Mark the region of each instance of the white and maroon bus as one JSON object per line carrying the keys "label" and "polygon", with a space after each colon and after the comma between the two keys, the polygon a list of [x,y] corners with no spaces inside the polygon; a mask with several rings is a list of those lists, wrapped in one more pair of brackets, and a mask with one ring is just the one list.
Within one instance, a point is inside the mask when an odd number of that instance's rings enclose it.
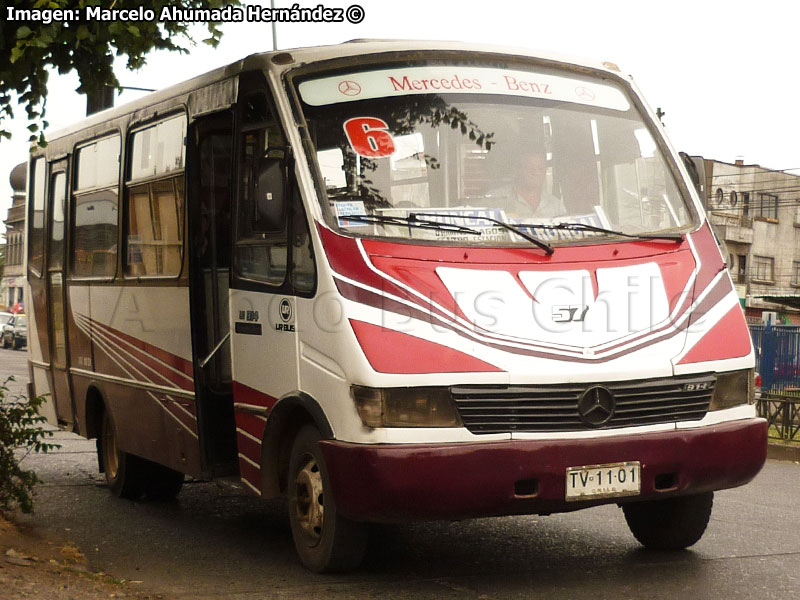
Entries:
{"label": "white and maroon bus", "polygon": [[696,543],[709,521],[714,491],[748,483],[766,461],[766,425],[754,410],[752,343],[734,290],[688,171],[632,83],[616,66],[457,43],[361,42],[257,55],[87,119],[52,139],[30,159],[28,229],[31,393],[50,393],[59,425],[97,440],[99,462],[113,493],[128,499],[177,495],[185,477],[234,479],[253,495],[287,498],[295,546],[304,565],[317,572],[350,569],[362,560],[369,523],[569,511],[606,503],[619,504],[635,537],[647,548],[676,549]]}

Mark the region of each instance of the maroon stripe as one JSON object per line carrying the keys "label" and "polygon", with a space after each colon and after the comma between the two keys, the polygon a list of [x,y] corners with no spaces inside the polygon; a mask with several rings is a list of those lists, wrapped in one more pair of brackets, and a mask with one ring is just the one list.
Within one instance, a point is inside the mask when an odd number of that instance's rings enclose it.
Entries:
{"label": "maroon stripe", "polygon": [[116,336],[159,360],[184,374],[191,382],[193,379],[193,367],[191,362],[141,340],[102,323],[90,318],[91,325],[95,325]]}
{"label": "maroon stripe", "polygon": [[[94,342],[98,349],[107,355],[114,365],[119,361],[125,362],[129,366],[125,368],[118,365],[127,376],[143,383],[171,386],[173,384],[184,390],[193,391],[193,387],[186,387],[183,380],[174,380],[168,377],[166,368],[159,363],[153,363],[149,357],[145,356],[136,348],[129,345],[125,346],[110,333],[97,326],[93,331]],[[126,369],[134,369],[138,371],[146,371],[145,365],[150,365],[156,373],[149,376],[140,372],[141,379]],[[110,346],[121,355],[116,358],[112,357],[110,352],[103,344]],[[91,326],[91,321],[83,315],[78,315],[78,321]]]}
{"label": "maroon stripe", "polygon": [[276,398],[234,380],[233,387],[234,401],[253,405],[271,410],[277,402]]}
{"label": "maroon stripe", "polygon": [[[356,240],[338,235],[320,225],[318,225],[323,244],[326,249],[326,255],[331,266],[335,273],[381,291],[406,300],[425,310],[429,310],[446,318],[451,318],[429,302],[421,302],[417,296],[398,286],[384,277],[371,270],[365,262]],[[451,302],[455,305],[455,301],[451,297],[449,302],[439,302],[444,306]],[[456,308],[456,313],[461,312]],[[412,289],[418,289],[412,285]]]}
{"label": "maroon stripe", "polygon": [[[729,292],[731,288],[726,278],[722,277],[717,283],[707,296],[688,316],[684,321],[684,325],[678,327],[678,330],[683,330],[699,318],[698,314],[703,315]],[[686,316],[686,311],[694,300],[699,294],[690,293],[687,297],[682,306],[680,312],[666,324],[656,329],[649,331],[630,339],[603,348],[603,351],[613,350],[622,346],[626,345],[653,334],[659,333],[675,326],[677,322]],[[709,305],[708,300],[714,298],[714,303]],[[670,335],[659,337],[661,341]],[[703,310],[699,314],[697,310]]]}
{"label": "maroon stripe", "polygon": [[197,427],[196,420],[173,405],[173,401],[167,399],[161,395],[152,394],[161,406],[173,416],[182,423],[194,433],[197,434]]}
{"label": "maroon stripe", "polygon": [[[685,319],[683,324],[676,329],[663,335],[640,344],[603,357],[591,358],[580,356],[564,356],[547,352],[536,351],[499,344],[480,341],[447,323],[436,323],[436,326],[452,331],[462,337],[473,341],[477,341],[485,346],[506,352],[519,355],[585,364],[607,362],[645,348],[681,333],[693,322],[702,317],[711,308],[729,292],[725,285],[718,284],[700,305],[696,307],[692,314],[693,319]],[[422,311],[416,310],[385,297],[335,278],[335,282],[342,296],[356,302],[382,310],[417,319],[424,322],[429,321],[430,316]],[[631,341],[619,344],[614,347],[619,347]]]}
{"label": "maroon stripe", "polygon": [[235,413],[235,422],[237,427],[245,431],[251,435],[262,440],[266,422],[253,415],[237,410]]}
{"label": "maroon stripe", "polygon": [[719,248],[707,222],[700,229],[691,235],[691,239],[696,249],[698,262],[702,265],[695,285],[695,290],[702,290],[706,288],[717,274],[726,268],[722,260]]}
{"label": "maroon stripe", "polygon": [[[455,326],[453,319],[435,310],[433,312],[440,315],[445,319],[444,323],[433,318],[432,314],[418,308],[413,308],[387,297],[351,284],[334,277],[336,285],[343,297],[388,312],[430,323],[434,327],[442,327],[455,332],[462,336],[471,339],[477,339],[473,336],[465,334]],[[501,342],[507,341],[500,336],[484,330],[473,324],[474,328],[482,335]],[[532,342],[521,341],[516,342],[534,348],[539,348],[547,350],[552,348]],[[578,352],[578,350],[564,350],[570,352]],[[481,344],[485,342],[478,340]]]}
{"label": "maroon stripe", "polygon": [[[126,341],[116,338],[114,334],[98,323],[98,327],[94,334],[102,337],[106,342],[118,347],[118,349],[126,351],[133,356],[135,360],[140,362],[139,369],[145,370],[141,365],[147,365],[150,372],[155,371],[157,377],[162,378],[160,384],[168,385],[172,384],[186,391],[194,391],[194,387],[190,379],[188,382],[185,375],[169,370],[166,366],[138,348],[138,347]],[[156,383],[151,379],[151,383]]]}
{"label": "maroon stripe", "polygon": [[239,458],[240,477],[245,480],[258,490],[261,490],[261,478],[260,469],[254,467],[243,459]]}
{"label": "maroon stripe", "polygon": [[[356,302],[390,312],[424,321],[429,320],[429,315],[423,312],[406,306],[369,291],[336,279],[337,285],[342,296]],[[544,358],[553,358],[559,360],[573,360],[581,362],[595,362],[578,357],[562,357],[548,353],[531,351],[519,348],[505,346],[481,341],[483,345],[516,354]],[[462,337],[475,341],[473,337],[465,334],[450,324],[437,322],[435,326],[452,331]]]}
{"label": "maroon stripe", "polygon": [[261,459],[261,444],[253,440],[242,434],[237,432],[237,439],[238,451],[252,460],[260,465]]}

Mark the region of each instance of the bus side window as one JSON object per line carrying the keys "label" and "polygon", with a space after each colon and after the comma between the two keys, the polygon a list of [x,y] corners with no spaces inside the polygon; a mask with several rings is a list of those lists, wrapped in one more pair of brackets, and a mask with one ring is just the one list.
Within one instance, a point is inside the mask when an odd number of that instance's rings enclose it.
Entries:
{"label": "bus side window", "polygon": [[185,139],[186,131],[186,116],[177,115],[131,133],[131,154],[128,166],[126,190],[126,210],[124,239],[126,243],[125,275],[129,277],[150,277],[179,276],[183,259]]}
{"label": "bus side window", "polygon": [[28,262],[29,270],[37,277],[41,277],[43,270],[44,246],[44,233],[45,187],[45,159],[40,157],[33,162],[30,177],[30,219],[28,248],[29,258]]}
{"label": "bus side window", "polygon": [[[239,178],[240,184],[237,217],[237,238],[235,250],[235,266],[240,276],[275,286],[283,286],[288,268],[288,234],[285,217],[283,226],[266,231],[259,219],[259,198],[269,192],[258,187],[264,184],[263,174],[265,162],[269,159],[282,159],[287,145],[278,123],[272,120],[265,95],[258,93],[245,98],[241,110],[241,131],[239,155]],[[286,203],[285,194],[276,191],[275,202]]]}
{"label": "bus side window", "polygon": [[48,254],[48,270],[55,269],[62,269],[64,260],[64,236],[65,214],[66,187],[67,179],[64,170],[51,175],[50,188],[50,234]]}
{"label": "bus side window", "polygon": [[118,226],[118,196],[120,148],[121,140],[118,134],[81,146],[76,152],[77,162],[76,173],[73,189],[72,219],[70,265],[72,276],[76,278],[113,278],[116,270]]}

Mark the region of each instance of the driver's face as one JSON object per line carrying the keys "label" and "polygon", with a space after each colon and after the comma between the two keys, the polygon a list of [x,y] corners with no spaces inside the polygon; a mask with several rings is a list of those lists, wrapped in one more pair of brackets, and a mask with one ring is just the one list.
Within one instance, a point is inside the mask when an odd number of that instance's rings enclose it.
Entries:
{"label": "driver's face", "polygon": [[530,154],[521,158],[519,166],[518,181],[522,186],[536,189],[540,188],[545,179],[547,167],[546,154]]}

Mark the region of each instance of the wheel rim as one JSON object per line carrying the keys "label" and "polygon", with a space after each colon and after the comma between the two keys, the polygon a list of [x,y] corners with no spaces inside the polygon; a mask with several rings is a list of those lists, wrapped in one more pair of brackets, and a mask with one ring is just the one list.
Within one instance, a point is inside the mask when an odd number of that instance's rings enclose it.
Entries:
{"label": "wheel rim", "polygon": [[115,436],[113,427],[108,416],[106,415],[107,422],[103,432],[104,466],[106,473],[110,479],[116,479],[119,467],[119,460]]}
{"label": "wheel rim", "polygon": [[311,454],[305,454],[300,462],[301,466],[295,478],[295,505],[294,510],[297,523],[310,544],[316,544],[320,539],[324,522],[324,504],[322,476],[316,459]]}

